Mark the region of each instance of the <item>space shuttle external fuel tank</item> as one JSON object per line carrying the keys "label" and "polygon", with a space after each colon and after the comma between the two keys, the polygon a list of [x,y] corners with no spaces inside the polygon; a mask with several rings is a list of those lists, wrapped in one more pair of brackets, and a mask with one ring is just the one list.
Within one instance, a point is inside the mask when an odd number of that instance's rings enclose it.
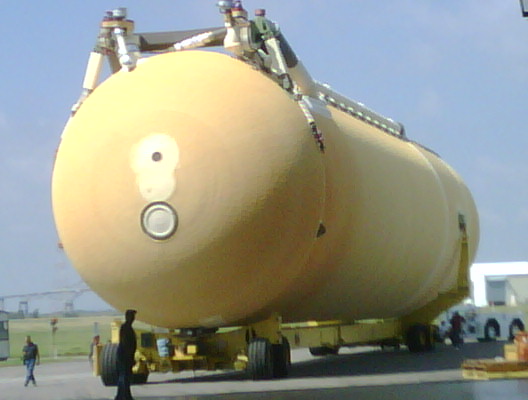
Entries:
{"label": "space shuttle external fuel tank", "polygon": [[[475,255],[479,233],[477,212],[470,193],[458,174],[433,152],[409,139],[400,125],[312,80],[276,26],[260,9],[251,21],[238,2],[220,1],[225,27],[191,31],[137,34],[122,8],[109,13],[103,21],[96,46],[90,57],[83,92],[62,135],[53,174],[53,208],[60,239],[72,263],[91,288],[116,309],[136,309],[140,320],[165,328],[217,327],[251,324],[278,313],[284,322],[335,320],[351,322],[364,319],[420,319],[420,313],[431,316],[467,294],[466,268]],[[101,84],[97,83],[102,59],[107,56],[114,73]],[[231,54],[202,50],[221,45]]]}

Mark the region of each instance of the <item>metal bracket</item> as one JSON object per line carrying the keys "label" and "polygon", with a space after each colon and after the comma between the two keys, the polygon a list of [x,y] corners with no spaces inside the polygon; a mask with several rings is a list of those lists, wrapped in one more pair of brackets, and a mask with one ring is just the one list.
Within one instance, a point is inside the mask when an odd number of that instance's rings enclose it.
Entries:
{"label": "metal bracket", "polygon": [[324,152],[324,141],[323,134],[319,129],[302,92],[290,74],[287,60],[281,46],[281,38],[283,41],[279,26],[266,18],[265,10],[261,9],[256,10],[255,20],[249,21],[247,12],[242,6],[242,1],[219,1],[217,5],[224,16],[224,20],[227,31],[224,41],[225,49],[265,71],[286,91],[294,96],[307,121],[313,136],[321,151]]}
{"label": "metal bracket", "polygon": [[78,100],[72,107],[71,114],[74,115],[86,99],[98,85],[102,68],[104,56],[108,58],[113,73],[117,72],[120,68],[129,71],[135,68],[137,61],[140,56],[139,47],[139,38],[133,35],[134,27],[134,22],[126,19],[126,8],[119,8],[111,11],[107,11],[101,23],[99,33],[93,50],[90,54],[83,82],[83,86],[81,94]]}
{"label": "metal bracket", "polygon": [[[266,18],[265,10],[257,9],[254,20],[249,20],[247,11],[243,7],[241,1],[221,0],[216,3],[224,19],[224,28],[213,28],[187,31],[134,34],[134,22],[127,19],[127,8],[119,8],[107,11],[101,23],[95,46],[89,57],[80,97],[72,107],[71,111],[72,117],[98,85],[104,58],[108,59],[112,72],[131,71],[135,68],[143,52],[161,52],[180,51],[198,48],[222,45],[237,57],[265,73],[293,97],[303,112],[313,136],[321,151],[324,151],[324,139],[322,133],[318,128],[305,97],[310,93],[303,91],[303,79],[312,82],[312,80],[307,73],[299,75],[299,68],[294,69],[298,64],[298,60],[281,33],[278,25]],[[300,85],[291,77],[293,73],[301,80]]]}

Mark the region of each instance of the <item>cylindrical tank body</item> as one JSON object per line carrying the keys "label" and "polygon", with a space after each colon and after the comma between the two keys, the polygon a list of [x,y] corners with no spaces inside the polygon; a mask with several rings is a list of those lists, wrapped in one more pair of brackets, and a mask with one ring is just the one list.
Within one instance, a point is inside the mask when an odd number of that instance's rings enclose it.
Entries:
{"label": "cylindrical tank body", "polygon": [[300,106],[272,80],[243,62],[218,53],[195,51],[152,56],[133,71],[114,74],[94,91],[67,124],[57,155],[53,178],[53,206],[59,236],[72,263],[92,289],[117,309],[137,308],[140,320],[165,327],[223,326],[255,321],[278,311],[286,322],[313,319],[353,319],[403,316],[433,300],[438,293],[456,287],[460,233],[458,223],[459,213],[466,218],[472,259],[478,239],[478,219],[472,197],[458,176],[438,157],[416,145],[387,134],[336,109],[314,105],[313,114],[325,136],[326,152],[319,151]]}

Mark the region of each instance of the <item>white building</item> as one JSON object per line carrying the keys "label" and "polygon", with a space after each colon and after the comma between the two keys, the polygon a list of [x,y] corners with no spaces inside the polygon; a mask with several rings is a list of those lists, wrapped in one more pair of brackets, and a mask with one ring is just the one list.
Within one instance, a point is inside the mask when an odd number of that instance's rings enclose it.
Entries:
{"label": "white building", "polygon": [[507,305],[514,306],[523,304],[528,305],[528,262],[500,262],[498,263],[474,263],[470,269],[471,291],[471,297],[475,306],[480,307],[494,305]]}

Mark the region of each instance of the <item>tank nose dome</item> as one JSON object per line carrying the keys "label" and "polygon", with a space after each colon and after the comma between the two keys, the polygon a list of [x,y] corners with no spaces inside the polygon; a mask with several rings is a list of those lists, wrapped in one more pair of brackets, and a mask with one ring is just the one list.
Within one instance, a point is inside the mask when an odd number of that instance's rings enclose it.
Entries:
{"label": "tank nose dome", "polygon": [[295,102],[271,80],[242,62],[218,53],[194,51],[153,56],[132,71],[114,74],[90,95],[66,127],[57,156],[53,179],[53,207],[60,238],[70,259],[85,281],[104,299],[118,309],[137,309],[140,320],[163,327],[219,326],[261,317],[283,293],[293,290],[292,285],[299,276],[317,235],[324,203],[324,171],[321,154],[313,139],[304,115]]}

